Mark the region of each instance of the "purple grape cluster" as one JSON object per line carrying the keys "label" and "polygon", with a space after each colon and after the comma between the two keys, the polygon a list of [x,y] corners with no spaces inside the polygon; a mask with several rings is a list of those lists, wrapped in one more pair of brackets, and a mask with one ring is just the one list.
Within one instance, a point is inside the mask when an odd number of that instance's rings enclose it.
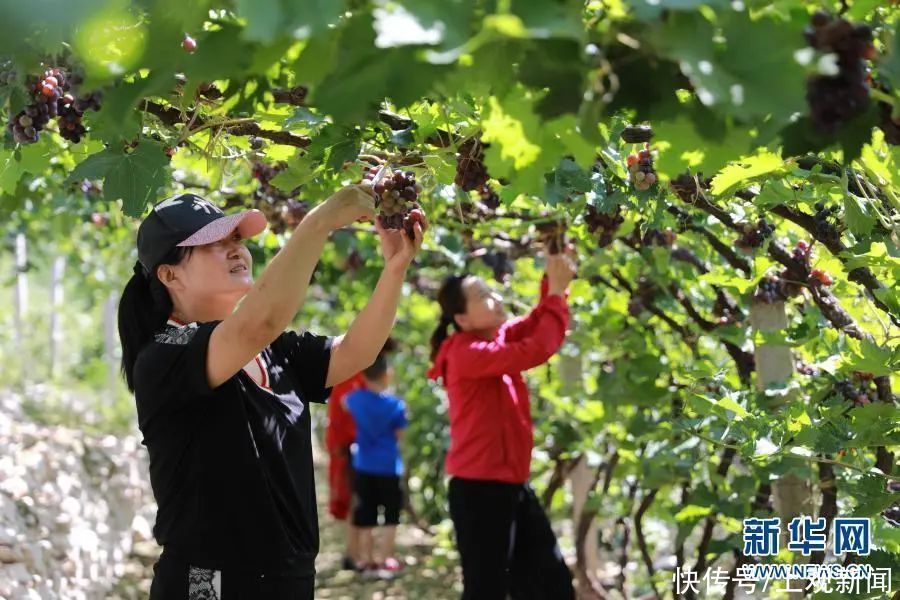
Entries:
{"label": "purple grape cluster", "polygon": [[763,218],[760,218],[755,225],[745,225],[744,232],[736,241],[735,246],[746,252],[750,252],[754,249],[761,247],[765,241],[774,231],[774,227]]}
{"label": "purple grape cluster", "polygon": [[493,189],[490,184],[486,183],[479,189],[481,203],[490,210],[496,210],[500,205],[500,197]]}
{"label": "purple grape cluster", "polygon": [[807,43],[816,50],[837,55],[838,74],[834,75],[815,75],[808,80],[806,97],[810,107],[810,116],[815,127],[826,132],[831,132],[864,111],[869,105],[871,79],[865,61],[874,58],[876,53],[871,28],[863,23],[855,25],[840,17],[834,18],[825,11],[819,10],[812,15],[811,22],[804,31]]}
{"label": "purple grape cluster", "polygon": [[592,205],[588,205],[585,220],[589,232],[593,234],[597,239],[599,247],[603,248],[609,245],[613,240],[618,230],[624,221],[620,208],[617,207],[615,212],[611,213],[604,213],[599,211]]}
{"label": "purple grape cluster", "polygon": [[754,295],[754,300],[768,304],[774,303],[778,301],[783,301],[785,298],[782,281],[776,276],[769,275],[761,278]]}
{"label": "purple grape cluster", "polygon": [[484,145],[476,138],[469,138],[460,145],[457,154],[457,169],[454,182],[465,191],[482,190],[490,178],[484,162]]}

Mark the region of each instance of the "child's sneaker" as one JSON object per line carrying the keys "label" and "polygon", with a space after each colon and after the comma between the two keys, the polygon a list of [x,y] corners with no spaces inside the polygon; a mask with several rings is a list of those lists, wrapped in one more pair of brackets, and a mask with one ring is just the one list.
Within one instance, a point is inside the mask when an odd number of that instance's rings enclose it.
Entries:
{"label": "child's sneaker", "polygon": [[403,570],[403,565],[395,558],[389,557],[378,567],[380,579],[392,579],[400,575]]}
{"label": "child's sneaker", "polygon": [[375,563],[370,563],[366,565],[360,565],[358,570],[363,580],[373,580],[380,579],[381,575],[380,566]]}
{"label": "child's sneaker", "polygon": [[344,556],[341,563],[341,570],[359,571],[359,566],[352,558],[348,556]]}

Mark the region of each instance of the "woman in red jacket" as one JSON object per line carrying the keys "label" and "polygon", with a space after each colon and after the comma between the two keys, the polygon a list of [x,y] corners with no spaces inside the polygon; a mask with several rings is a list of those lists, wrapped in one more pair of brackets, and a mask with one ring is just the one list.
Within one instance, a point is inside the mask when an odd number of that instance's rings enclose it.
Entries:
{"label": "woman in red jacket", "polygon": [[[449,502],[463,568],[464,599],[542,598],[560,600],[574,598],[571,574],[562,558],[548,520],[528,483],[533,439],[533,430],[528,391],[521,373],[546,362],[562,344],[570,317],[564,293],[575,272],[573,261],[565,255],[549,255],[539,304],[525,317],[508,321],[500,296],[475,275],[454,275],[445,280],[438,294],[442,320],[431,339],[433,365],[428,376],[442,379],[448,394],[451,442],[445,466],[449,476]],[[448,336],[449,326],[457,331]]]}

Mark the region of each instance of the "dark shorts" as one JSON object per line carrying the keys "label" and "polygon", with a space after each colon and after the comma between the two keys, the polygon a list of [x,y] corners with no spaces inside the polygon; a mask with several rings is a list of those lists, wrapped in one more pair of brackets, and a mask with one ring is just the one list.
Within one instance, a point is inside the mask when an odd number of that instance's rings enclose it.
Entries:
{"label": "dark shorts", "polygon": [[150,600],[258,600],[264,598],[268,600],[314,600],[314,575],[295,576],[283,575],[264,575],[200,568],[164,552],[154,567],[154,573],[150,593]]}
{"label": "dark shorts", "polygon": [[374,527],[378,525],[378,517],[379,509],[384,510],[384,525],[398,525],[403,499],[399,476],[386,476],[364,473],[356,471],[354,475],[353,492],[354,496],[353,525],[360,527]]}

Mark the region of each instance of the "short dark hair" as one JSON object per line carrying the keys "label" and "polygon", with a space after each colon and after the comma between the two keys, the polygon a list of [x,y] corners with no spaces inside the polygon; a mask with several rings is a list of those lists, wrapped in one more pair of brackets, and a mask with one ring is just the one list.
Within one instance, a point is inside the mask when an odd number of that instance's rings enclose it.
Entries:
{"label": "short dark hair", "polygon": [[370,366],[363,370],[363,376],[370,381],[376,381],[382,378],[387,373],[388,367],[387,359],[384,352],[381,352]]}

